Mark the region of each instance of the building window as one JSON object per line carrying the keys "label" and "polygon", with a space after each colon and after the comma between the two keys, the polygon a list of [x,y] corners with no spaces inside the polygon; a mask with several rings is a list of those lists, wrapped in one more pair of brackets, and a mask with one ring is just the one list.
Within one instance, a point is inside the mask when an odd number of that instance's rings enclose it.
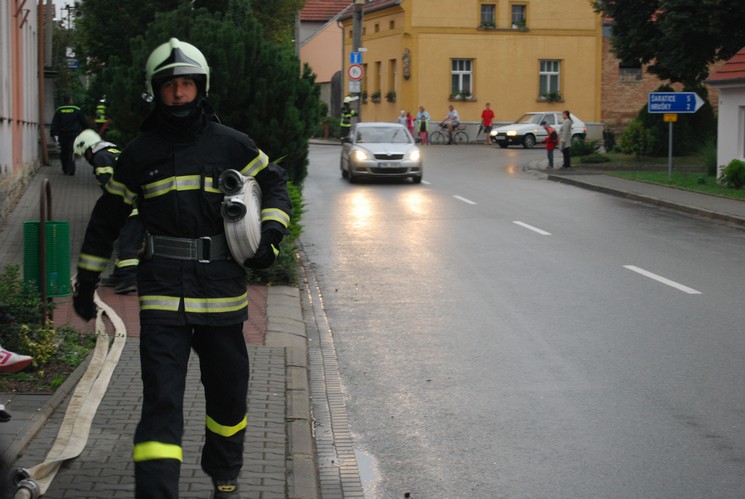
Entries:
{"label": "building window", "polygon": [[376,93],[380,94],[382,90],[382,64],[379,60],[375,62],[374,84],[374,88]]}
{"label": "building window", "polygon": [[511,6],[511,18],[512,28],[515,29],[526,28],[526,14],[527,6],[523,4],[515,4]]}
{"label": "building window", "polygon": [[560,60],[540,60],[539,79],[539,97],[542,99],[546,99],[552,97],[558,97],[554,100],[560,100]]}
{"label": "building window", "polygon": [[456,96],[470,97],[472,93],[472,59],[453,59],[451,62],[451,95]]}
{"label": "building window", "polygon": [[483,28],[492,28],[492,29],[496,27],[496,4],[481,4],[480,9],[481,9],[480,16],[480,27]]}
{"label": "building window", "polygon": [[395,94],[397,90],[397,60],[392,58],[389,62],[388,88],[388,93],[392,92]]}
{"label": "building window", "polygon": [[391,30],[395,29],[395,20],[391,20],[389,23],[389,29]]}
{"label": "building window", "polygon": [[634,67],[624,66],[619,66],[619,82],[637,82],[642,81],[642,70],[641,66]]}

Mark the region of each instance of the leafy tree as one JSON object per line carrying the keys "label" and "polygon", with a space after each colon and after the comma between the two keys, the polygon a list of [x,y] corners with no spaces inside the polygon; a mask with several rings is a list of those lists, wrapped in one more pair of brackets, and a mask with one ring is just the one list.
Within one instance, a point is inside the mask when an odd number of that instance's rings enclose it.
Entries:
{"label": "leafy tree", "polygon": [[230,0],[225,12],[211,12],[206,9],[194,9],[189,5],[183,5],[176,10],[157,14],[143,34],[130,40],[131,59],[112,57],[102,74],[103,85],[110,102],[110,112],[123,135],[125,141],[133,137],[148,108],[141,96],[145,87],[142,69],[151,51],[172,36],[193,44],[203,52],[211,67],[210,100],[222,122],[251,136],[273,161],[280,161],[293,181],[300,184],[307,174],[308,139],[314,126],[320,119],[319,89],[309,68],[300,69],[299,61],[288,47],[268,43],[263,37],[261,27],[251,14],[250,5],[247,0]]}
{"label": "leafy tree", "polygon": [[648,71],[663,80],[682,83],[690,88],[699,86],[708,76],[710,63],[729,59],[745,45],[745,3],[741,0],[593,0],[594,10],[612,19],[612,44],[614,52],[624,64],[649,64]]}
{"label": "leafy tree", "polygon": [[295,35],[295,17],[299,11],[305,4],[305,0],[276,0],[269,2],[262,0],[253,0],[252,5],[253,11],[256,18],[261,25],[263,31],[268,38],[276,43],[285,44],[289,46],[293,43]]}

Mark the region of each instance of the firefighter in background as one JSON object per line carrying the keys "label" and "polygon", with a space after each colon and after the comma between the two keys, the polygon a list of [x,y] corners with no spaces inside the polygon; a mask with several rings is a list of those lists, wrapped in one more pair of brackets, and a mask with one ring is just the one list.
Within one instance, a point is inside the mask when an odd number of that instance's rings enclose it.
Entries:
{"label": "firefighter in background", "polygon": [[[133,452],[136,498],[178,498],[184,423],[183,399],[187,367],[192,347],[198,356],[206,403],[205,436],[200,465],[213,482],[213,498],[238,498],[238,480],[243,461],[244,439],[247,422],[248,358],[242,323],[248,318],[246,268],[266,268],[273,265],[290,220],[291,206],[285,170],[271,162],[247,135],[219,123],[207,99],[211,73],[204,55],[195,46],[173,38],[151,52],[146,64],[146,86],[155,106],[140,127],[140,134],[120,153],[113,177],[94,207],[81,250],[73,302],[76,313],[86,321],[96,317],[94,291],[100,272],[104,269],[114,242],[134,202],[147,232],[145,253],[138,266],[138,290],[140,309],[140,357],[143,387],[142,415],[135,432]],[[230,169],[255,178],[261,189],[261,237],[253,257],[236,262],[229,252],[221,210],[224,197],[217,184],[221,173]]]}
{"label": "firefighter in background", "polygon": [[87,119],[79,107],[74,105],[72,95],[66,94],[63,98],[64,104],[56,109],[51,125],[50,133],[52,137],[60,146],[60,159],[62,166],[63,174],[74,176],[76,167],[73,155],[73,143],[78,134],[89,127]]}
{"label": "firefighter in background", "polygon": [[105,136],[105,132],[108,125],[109,120],[107,114],[106,96],[100,100],[96,107],[95,114],[95,124],[99,135],[103,137]]}
{"label": "firefighter in background", "polygon": [[350,102],[357,99],[348,96],[344,99],[341,110],[340,130],[342,139],[346,138],[349,134],[351,129],[351,121],[352,117],[356,116],[357,112],[351,108]]}
{"label": "firefighter in background", "polygon": [[[136,278],[139,261],[139,253],[141,249],[144,235],[144,229],[138,215],[138,211],[135,206],[131,212],[119,235],[117,246],[117,257],[113,274],[101,280],[101,285],[108,287],[114,287],[115,294],[127,294],[137,290]],[[101,189],[105,191],[105,186],[113,175],[117,159],[121,152],[115,144],[105,141],[93,130],[84,130],[75,140],[74,146],[75,154],[84,157],[94,169],[94,173]]]}

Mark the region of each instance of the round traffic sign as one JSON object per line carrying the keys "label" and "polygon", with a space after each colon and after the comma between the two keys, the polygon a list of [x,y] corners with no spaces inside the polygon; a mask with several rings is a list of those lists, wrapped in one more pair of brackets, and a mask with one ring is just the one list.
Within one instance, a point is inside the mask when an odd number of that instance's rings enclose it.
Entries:
{"label": "round traffic sign", "polygon": [[349,66],[347,73],[350,79],[356,81],[362,79],[364,72],[362,66],[358,64],[353,64]]}

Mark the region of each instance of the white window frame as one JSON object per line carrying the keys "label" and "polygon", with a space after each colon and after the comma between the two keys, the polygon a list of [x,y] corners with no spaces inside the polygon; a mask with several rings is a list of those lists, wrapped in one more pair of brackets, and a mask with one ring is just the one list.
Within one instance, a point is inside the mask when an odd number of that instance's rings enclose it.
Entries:
{"label": "white window frame", "polygon": [[451,94],[455,95],[467,92],[472,95],[473,93],[473,59],[451,59]]}
{"label": "white window frame", "polygon": [[561,60],[555,60],[543,59],[539,61],[539,97],[543,97],[550,92],[561,92]]}

